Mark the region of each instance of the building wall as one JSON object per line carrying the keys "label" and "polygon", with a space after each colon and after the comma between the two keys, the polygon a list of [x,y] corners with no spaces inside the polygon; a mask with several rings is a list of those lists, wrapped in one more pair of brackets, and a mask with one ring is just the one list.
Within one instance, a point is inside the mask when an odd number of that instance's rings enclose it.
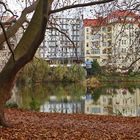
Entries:
{"label": "building wall", "polygon": [[[67,34],[70,39],[70,40],[67,38],[65,34],[61,33],[58,31],[54,29],[48,30],[46,32],[45,38],[40,48],[40,54],[42,58],[49,60],[55,60],[72,59],[77,59],[77,56],[80,60],[81,59],[83,55],[82,50],[82,48],[80,40],[81,25],[82,21],[80,19],[66,18],[56,18],[54,22],[55,22],[55,27],[56,27],[61,31],[62,31]],[[70,42],[73,41],[73,42],[75,46]]]}
{"label": "building wall", "polygon": [[[84,53],[85,62],[88,59],[92,61],[92,60],[96,60],[98,61],[100,65],[104,65],[108,64],[113,65],[116,67],[121,68],[124,66],[127,67],[137,58],[139,54],[135,52],[138,52],[139,41],[137,38],[137,32],[139,28],[138,26],[139,20],[132,17],[126,18],[125,22],[120,21],[120,17],[118,17],[114,20],[105,18],[101,21],[98,20],[100,19],[86,19],[83,21],[84,23],[83,31],[84,29],[83,35],[85,40],[83,44],[83,48],[85,48]],[[103,24],[100,23],[102,22]]]}

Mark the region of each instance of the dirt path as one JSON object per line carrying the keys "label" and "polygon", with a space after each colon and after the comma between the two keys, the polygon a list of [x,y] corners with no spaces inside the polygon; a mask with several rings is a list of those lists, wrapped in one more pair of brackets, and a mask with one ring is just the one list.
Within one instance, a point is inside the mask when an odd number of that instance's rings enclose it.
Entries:
{"label": "dirt path", "polygon": [[11,125],[11,128],[0,128],[0,140],[109,140],[132,140],[130,139],[136,140],[140,140],[140,117],[138,118],[134,118],[126,117],[128,118],[120,117],[107,116],[81,115],[83,114],[76,115],[56,114],[58,113],[52,114],[48,113],[30,112],[21,111],[17,110],[12,110],[8,109],[5,111],[7,120]]}

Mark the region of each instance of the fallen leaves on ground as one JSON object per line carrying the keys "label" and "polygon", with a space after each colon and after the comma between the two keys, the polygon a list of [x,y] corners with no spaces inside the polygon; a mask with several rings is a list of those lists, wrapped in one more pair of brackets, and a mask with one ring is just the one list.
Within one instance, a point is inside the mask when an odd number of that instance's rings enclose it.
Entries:
{"label": "fallen leaves on ground", "polygon": [[0,140],[118,140],[129,140],[133,139],[136,140],[140,140],[140,117],[127,117],[105,116],[92,115],[78,114],[69,114],[49,113],[31,112],[18,110],[6,109],[5,111],[5,115],[8,123],[9,123],[11,127],[7,127],[7,128],[4,127],[0,128]]}

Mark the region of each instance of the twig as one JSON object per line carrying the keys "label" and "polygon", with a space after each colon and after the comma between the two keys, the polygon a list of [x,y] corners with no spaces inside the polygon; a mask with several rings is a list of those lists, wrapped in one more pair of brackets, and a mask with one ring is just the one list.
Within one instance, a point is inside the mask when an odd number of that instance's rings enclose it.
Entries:
{"label": "twig", "polygon": [[13,51],[8,40],[4,27],[1,21],[0,20],[0,25],[2,29],[3,33],[5,37],[5,40],[9,49],[12,54],[12,56],[15,63],[14,51],[13,53]]}

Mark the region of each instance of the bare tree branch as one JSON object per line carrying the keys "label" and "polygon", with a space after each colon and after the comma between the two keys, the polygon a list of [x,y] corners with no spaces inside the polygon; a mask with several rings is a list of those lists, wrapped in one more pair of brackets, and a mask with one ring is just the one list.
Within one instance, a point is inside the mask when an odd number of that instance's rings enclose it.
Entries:
{"label": "bare tree branch", "polygon": [[15,15],[11,10],[7,8],[6,4],[4,2],[0,1],[0,4],[4,6],[5,10],[4,14],[6,11],[10,12],[14,17]]}
{"label": "bare tree branch", "polygon": [[9,49],[12,54],[13,60],[15,61],[14,53],[11,47],[6,34],[3,24],[0,22],[0,25],[2,29],[3,33],[5,37],[6,42]]}
{"label": "bare tree branch", "polygon": [[[24,9],[20,17],[13,26],[10,27],[6,32],[7,38],[9,38],[13,36],[18,30],[26,20],[26,15],[34,11],[37,5],[37,2],[34,2],[32,5]],[[3,34],[0,34],[0,44],[4,43],[5,42],[5,38]]]}
{"label": "bare tree branch", "polygon": [[[74,49],[75,48],[77,51],[77,47],[68,35],[64,32],[56,27],[47,27],[47,29],[54,30],[52,29],[56,30],[62,34],[64,34],[67,39],[72,43]],[[77,52],[75,52],[76,57],[78,60]]]}
{"label": "bare tree branch", "polygon": [[79,4],[71,5],[60,8],[59,9],[51,10],[50,13],[51,14],[59,12],[70,9],[81,7],[85,7],[94,5],[107,3],[115,1],[116,0],[101,0],[99,1],[95,1],[87,3],[83,3]]}

